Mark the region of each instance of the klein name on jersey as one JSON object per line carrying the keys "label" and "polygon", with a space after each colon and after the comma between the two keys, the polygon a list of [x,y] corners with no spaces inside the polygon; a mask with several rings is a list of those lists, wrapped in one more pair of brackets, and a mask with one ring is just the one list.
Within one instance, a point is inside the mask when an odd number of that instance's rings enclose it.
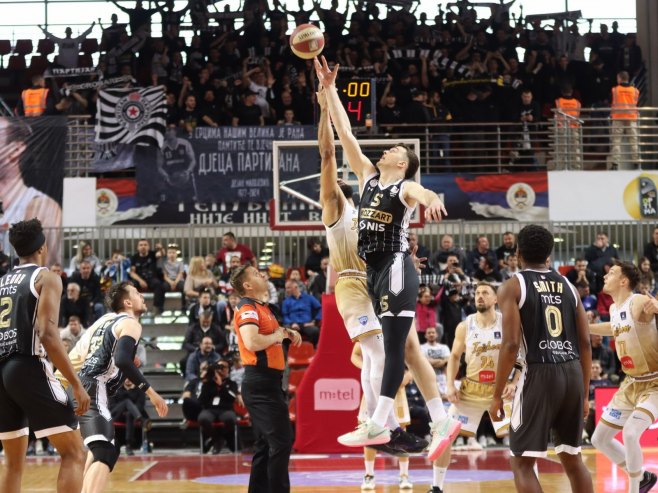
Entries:
{"label": "klein name on jersey", "polygon": [[612,326],[612,332],[614,337],[617,337],[624,333],[630,332],[632,326],[628,325],[623,325],[621,326]]}
{"label": "klein name on jersey", "polygon": [[537,292],[542,293],[563,293],[564,284],[560,282],[552,281],[533,281],[533,284]]}
{"label": "klein name on jersey", "polygon": [[482,353],[492,351],[498,351],[501,347],[500,343],[493,344],[490,340],[485,343],[475,342],[473,345],[473,352],[476,356],[480,356]]}
{"label": "klein name on jersey", "polygon": [[390,213],[377,210],[378,209],[362,208],[361,211],[361,219],[370,219],[379,222],[387,224],[391,224],[394,216]]}

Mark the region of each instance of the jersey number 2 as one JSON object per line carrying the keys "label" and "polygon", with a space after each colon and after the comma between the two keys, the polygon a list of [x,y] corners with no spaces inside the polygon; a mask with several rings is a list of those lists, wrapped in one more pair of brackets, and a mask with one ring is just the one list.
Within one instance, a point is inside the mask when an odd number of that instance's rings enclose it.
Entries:
{"label": "jersey number 2", "polygon": [[12,298],[8,297],[2,297],[0,300],[0,329],[8,328],[11,324],[11,320],[10,316],[13,304]]}

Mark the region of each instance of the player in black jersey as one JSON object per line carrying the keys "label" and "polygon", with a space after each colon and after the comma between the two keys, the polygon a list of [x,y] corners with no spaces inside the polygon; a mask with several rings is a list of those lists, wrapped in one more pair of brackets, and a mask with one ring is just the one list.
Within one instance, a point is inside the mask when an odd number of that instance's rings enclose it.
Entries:
{"label": "player in black jersey", "polygon": [[[61,463],[57,486],[57,493],[79,492],[81,488],[84,463],[84,450],[75,414],[84,414],[89,406],[89,397],[70,363],[60,338],[58,329],[59,309],[62,287],[61,278],[44,267],[49,252],[39,219],[33,219],[13,224],[9,232],[9,240],[20,258],[20,263],[0,279],[0,436],[5,454],[5,464],[0,473],[0,493],[19,493],[28,441],[28,426],[33,429],[37,438],[47,437],[60,453]],[[63,388],[53,375],[53,363],[70,380],[78,406],[76,411]]]}
{"label": "player in black jersey", "polygon": [[118,457],[118,453],[114,445],[114,428],[111,414],[108,407],[109,400],[123,384],[126,378],[147,395],[153,404],[159,416],[164,417],[168,411],[167,403],[148,383],[134,363],[137,345],[143,329],[137,319],[147,310],[143,296],[130,282],[126,281],[111,286],[108,295],[108,304],[112,311],[99,319],[88,331],[93,334],[90,338],[84,338],[85,349],[76,344],[75,352],[86,355],[79,373],[82,383],[92,397],[90,409],[81,419],[81,427],[85,445],[89,447],[87,466],[84,476],[84,493],[102,493]]}
{"label": "player in black jersey", "polygon": [[498,295],[498,301],[503,317],[503,334],[493,401],[489,411],[493,421],[500,421],[504,416],[502,394],[519,353],[525,361],[513,401],[510,432],[511,463],[518,492],[542,492],[541,487],[533,469],[537,457],[546,457],[549,438],[552,431],[556,451],[570,480],[572,491],[580,493],[593,492],[591,476],[581,459],[580,448],[584,419],[588,413],[588,396],[591,365],[591,350],[587,317],[576,290],[565,277],[547,267],[554,243],[553,235],[546,229],[536,224],[523,227],[518,236],[518,258],[524,269],[502,285]]}
{"label": "player in black jersey", "polygon": [[[385,351],[384,369],[380,396],[372,416],[353,432],[339,437],[339,443],[350,446],[368,446],[388,443],[391,438],[391,431],[385,426],[404,373],[405,343],[414,319],[419,280],[409,249],[407,238],[410,216],[418,203],[425,205],[425,220],[438,222],[446,212],[443,203],[436,193],[423,187],[413,180],[419,168],[419,160],[413,151],[403,144],[396,145],[385,151],[376,166],[365,156],[351,130],[347,116],[339,100],[335,85],[338,65],[331,71],[324,57],[322,65],[316,58],[315,67],[320,81],[327,93],[327,103],[347,160],[358,179],[361,196],[358,221],[359,230],[358,253],[366,262],[369,293],[381,320]],[[437,418],[433,425],[428,457],[432,460],[439,456],[457,434],[461,425],[447,416],[440,399],[427,405]]]}
{"label": "player in black jersey", "polygon": [[157,164],[158,172],[164,180],[164,187],[161,191],[161,201],[168,200],[172,202],[177,202],[197,199],[197,191],[194,173],[196,168],[196,158],[190,142],[185,139],[177,137],[176,128],[169,128],[166,133],[164,145],[157,157]]}

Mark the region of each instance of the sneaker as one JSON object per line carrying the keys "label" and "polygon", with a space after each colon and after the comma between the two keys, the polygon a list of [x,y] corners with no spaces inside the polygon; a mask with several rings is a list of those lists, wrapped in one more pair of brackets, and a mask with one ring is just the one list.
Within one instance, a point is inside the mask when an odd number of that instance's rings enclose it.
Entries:
{"label": "sneaker", "polygon": [[481,449],[483,449],[487,447],[487,441],[485,436],[483,434],[478,440],[479,445],[480,443]]}
{"label": "sneaker", "polygon": [[510,443],[509,436],[505,436],[503,439],[502,443],[504,447],[509,447],[510,445]]}
{"label": "sneaker", "polygon": [[434,486],[430,488],[427,493],[443,493],[443,490],[440,488],[436,486]]}
{"label": "sneaker", "polygon": [[337,440],[343,445],[350,447],[361,447],[388,443],[391,439],[391,433],[388,428],[379,426],[370,419],[368,419],[365,423],[361,424],[352,432],[339,436]]}
{"label": "sneaker", "polygon": [[428,460],[432,461],[439,457],[453,441],[461,429],[461,422],[448,417],[446,417],[442,422],[429,424],[432,436],[432,440],[429,447],[428,454]]}
{"label": "sneaker", "polygon": [[411,490],[413,489],[413,485],[409,480],[408,476],[406,475],[401,475],[399,479],[399,489],[403,491],[406,490]]}
{"label": "sneaker", "polygon": [[490,436],[486,436],[486,443],[487,447],[496,447],[497,445],[496,439]]}
{"label": "sneaker", "polygon": [[646,493],[650,491],[657,482],[658,478],[655,474],[651,472],[645,471],[641,480],[639,489],[639,493]]}
{"label": "sneaker", "polygon": [[429,442],[399,428],[390,433],[390,442],[387,443],[388,447],[401,451],[409,453],[417,453],[421,452],[427,448]]}
{"label": "sneaker", "polygon": [[477,441],[475,437],[469,437],[467,441],[466,446],[467,450],[477,451],[481,451],[484,448],[481,443]]}
{"label": "sneaker", "polygon": [[375,483],[375,479],[374,476],[370,475],[365,475],[361,486],[361,491],[374,491],[376,487]]}
{"label": "sneaker", "polygon": [[202,453],[205,454],[211,449],[211,448],[213,444],[213,440],[212,438],[208,438],[203,442]]}
{"label": "sneaker", "polygon": [[133,449],[131,447],[127,446],[126,445],[125,451],[127,456],[133,456],[135,455]]}
{"label": "sneaker", "polygon": [[392,456],[399,457],[408,457],[409,455],[407,452],[390,447],[389,444],[381,444],[377,445],[371,445],[367,447]]}

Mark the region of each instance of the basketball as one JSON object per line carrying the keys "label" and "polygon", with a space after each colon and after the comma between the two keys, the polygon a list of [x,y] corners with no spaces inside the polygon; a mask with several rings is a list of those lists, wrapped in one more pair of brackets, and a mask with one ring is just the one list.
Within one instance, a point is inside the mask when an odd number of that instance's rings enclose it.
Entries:
{"label": "basketball", "polygon": [[322,31],[315,25],[308,23],[297,26],[291,34],[289,43],[294,54],[303,59],[311,59],[320,54],[324,47],[324,37]]}

